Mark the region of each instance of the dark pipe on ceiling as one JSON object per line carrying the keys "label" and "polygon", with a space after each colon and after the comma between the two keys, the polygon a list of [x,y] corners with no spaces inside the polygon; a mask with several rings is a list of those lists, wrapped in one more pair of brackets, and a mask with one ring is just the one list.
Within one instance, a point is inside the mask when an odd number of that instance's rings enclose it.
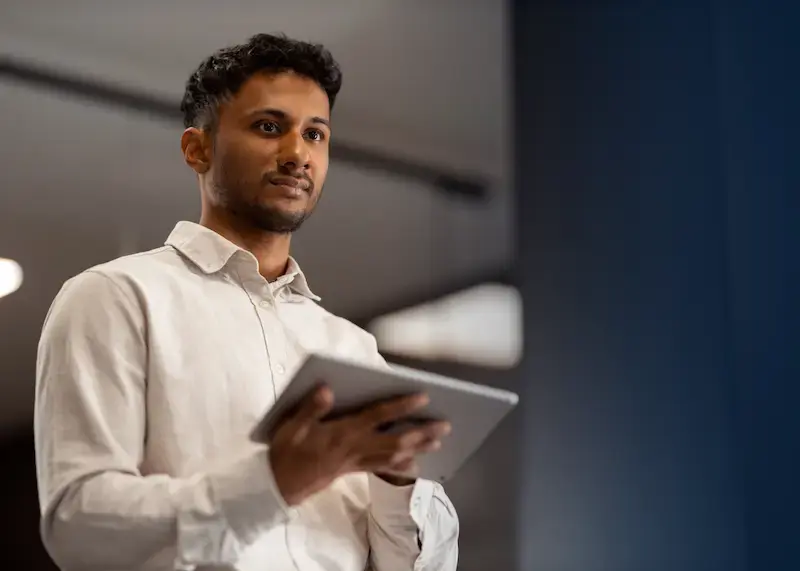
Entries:
{"label": "dark pipe on ceiling", "polygon": [[[37,87],[67,93],[103,104],[120,107],[171,121],[181,122],[182,118],[178,103],[131,90],[127,88],[59,72],[16,60],[6,55],[0,55],[0,77],[5,77]],[[392,175],[412,179],[453,196],[474,199],[489,199],[488,182],[463,176],[454,172],[377,152],[368,148],[337,141],[331,148],[331,158],[365,169],[376,170]]]}

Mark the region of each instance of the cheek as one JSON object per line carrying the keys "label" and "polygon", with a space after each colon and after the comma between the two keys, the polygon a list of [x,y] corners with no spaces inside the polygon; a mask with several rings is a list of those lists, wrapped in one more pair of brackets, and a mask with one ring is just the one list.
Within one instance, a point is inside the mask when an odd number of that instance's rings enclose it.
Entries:
{"label": "cheek", "polygon": [[326,179],[329,163],[327,152],[323,156],[320,152],[320,156],[315,157],[313,175],[315,186],[317,191],[320,191]]}
{"label": "cheek", "polygon": [[227,179],[242,182],[258,182],[261,178],[263,169],[267,162],[267,157],[264,156],[263,149],[254,148],[247,145],[241,145],[235,148],[230,148],[219,157],[219,164]]}

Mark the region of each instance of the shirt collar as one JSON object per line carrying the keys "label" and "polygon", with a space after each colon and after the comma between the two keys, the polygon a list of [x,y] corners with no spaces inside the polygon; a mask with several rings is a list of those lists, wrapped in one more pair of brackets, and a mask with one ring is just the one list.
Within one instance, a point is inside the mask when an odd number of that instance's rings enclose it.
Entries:
{"label": "shirt collar", "polygon": [[318,302],[322,299],[313,293],[308,286],[307,279],[296,260],[290,256],[288,262],[284,275],[279,277],[277,281],[279,286],[287,285],[293,291],[303,296]]}
{"label": "shirt collar", "polygon": [[[225,267],[232,257],[238,252],[242,252],[255,260],[251,253],[241,248],[214,231],[193,222],[181,221],[175,227],[164,244],[173,247],[206,274],[212,274],[218,272]],[[310,290],[305,276],[296,260],[290,256],[285,273],[276,280],[275,285],[279,287],[288,286],[291,290],[317,302],[321,299]]]}

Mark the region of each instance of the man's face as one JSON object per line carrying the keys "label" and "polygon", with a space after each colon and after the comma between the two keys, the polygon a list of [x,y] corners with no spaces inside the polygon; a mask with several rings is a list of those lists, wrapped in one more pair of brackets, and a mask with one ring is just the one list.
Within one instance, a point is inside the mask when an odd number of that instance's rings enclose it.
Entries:
{"label": "man's face", "polygon": [[231,215],[253,226],[269,232],[286,233],[295,231],[312,212],[321,194],[329,164],[330,109],[328,97],[322,88],[314,81],[292,73],[254,75],[246,82],[235,96],[220,104],[219,117],[213,144],[210,173],[212,182],[210,198],[215,205],[224,208]]}

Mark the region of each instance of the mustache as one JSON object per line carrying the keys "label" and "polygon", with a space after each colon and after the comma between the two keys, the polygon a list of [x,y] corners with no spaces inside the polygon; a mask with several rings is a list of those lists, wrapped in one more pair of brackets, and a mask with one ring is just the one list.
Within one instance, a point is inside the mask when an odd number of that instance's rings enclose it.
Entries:
{"label": "mustache", "polygon": [[310,193],[314,190],[314,182],[307,173],[301,170],[291,171],[287,169],[281,169],[283,170],[272,171],[264,175],[262,179],[263,184],[270,184],[275,178],[282,179],[291,178],[297,180],[306,191]]}

